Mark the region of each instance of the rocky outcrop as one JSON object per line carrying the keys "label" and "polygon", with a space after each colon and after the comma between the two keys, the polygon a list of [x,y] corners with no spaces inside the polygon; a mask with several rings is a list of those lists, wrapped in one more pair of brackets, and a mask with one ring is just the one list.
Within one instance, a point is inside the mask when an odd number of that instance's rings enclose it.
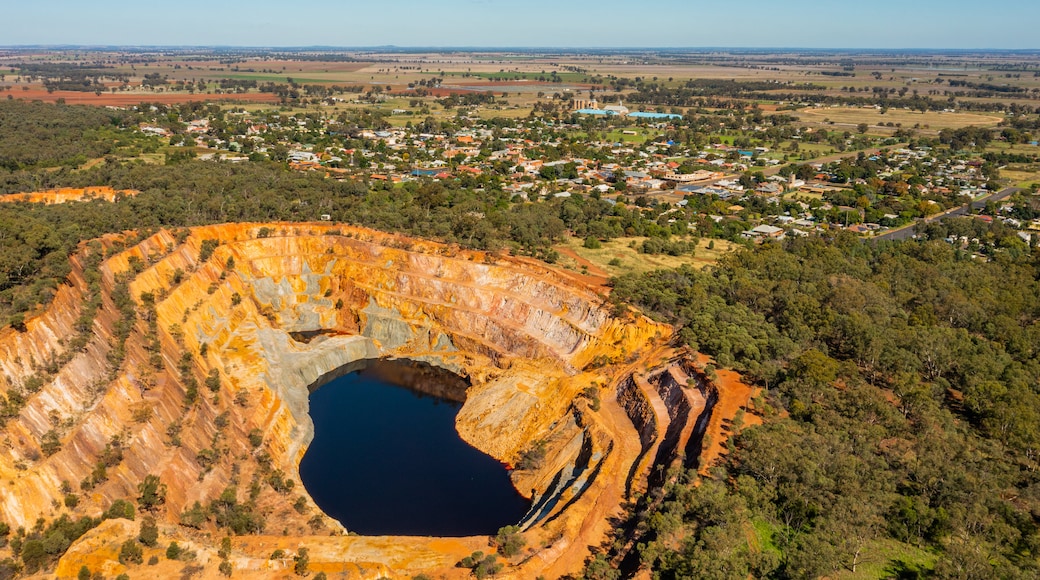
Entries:
{"label": "rocky outcrop", "polygon": [[[167,488],[165,502],[158,510],[165,534],[202,544],[215,523],[202,524],[202,531],[178,526],[181,512],[198,502],[205,506],[228,489],[266,516],[267,525],[243,544],[237,575],[270,573],[268,533],[309,546],[316,569],[368,562],[391,575],[438,569],[450,574],[460,555],[487,545],[480,539],[446,541],[430,538],[369,539],[328,533],[343,532],[339,524],[321,516],[300,485],[296,468],[314,434],[308,411],[309,387],[359,361],[386,358],[410,359],[451,370],[470,381],[456,426],[465,441],[512,466],[538,447],[545,458],[514,472],[514,483],[535,505],[523,524],[532,548],[511,572],[520,578],[580,566],[588,547],[602,541],[632,479],[646,476],[652,445],[668,438],[668,449],[682,450],[694,423],[683,387],[631,379],[631,368],[657,365],[671,329],[634,315],[615,318],[601,296],[565,274],[517,260],[347,226],[278,223],[226,225],[108,237],[72,256],[72,273],[46,312],[28,321],[24,330],[0,329],[0,390],[7,393],[0,451],[0,519],[15,528],[68,513],[96,515],[118,498],[138,498],[138,484],[155,474]],[[99,545],[118,539],[122,526],[103,526],[84,538]],[[74,545],[61,568],[74,571],[85,550]],[[268,483],[275,472],[296,484],[291,494]],[[653,387],[658,410],[644,396]],[[622,404],[640,424],[626,421]],[[66,507],[67,495],[78,496],[74,507]],[[304,509],[291,508],[299,494]]]}

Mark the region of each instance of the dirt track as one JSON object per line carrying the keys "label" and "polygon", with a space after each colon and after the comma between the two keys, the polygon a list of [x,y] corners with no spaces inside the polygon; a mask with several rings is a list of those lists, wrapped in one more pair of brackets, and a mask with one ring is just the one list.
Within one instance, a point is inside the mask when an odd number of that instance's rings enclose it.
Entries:
{"label": "dirt track", "polygon": [[[714,382],[718,388],[719,398],[713,411],[705,436],[706,445],[702,452],[700,460],[700,472],[705,473],[722,456],[726,443],[733,432],[732,420],[740,409],[747,409],[751,399],[757,390],[743,381],[741,376],[735,371],[718,368]],[[745,412],[742,425],[747,426],[761,423],[761,418],[751,412]],[[696,363],[702,368],[709,364],[715,364],[714,360],[703,354],[699,354]]]}

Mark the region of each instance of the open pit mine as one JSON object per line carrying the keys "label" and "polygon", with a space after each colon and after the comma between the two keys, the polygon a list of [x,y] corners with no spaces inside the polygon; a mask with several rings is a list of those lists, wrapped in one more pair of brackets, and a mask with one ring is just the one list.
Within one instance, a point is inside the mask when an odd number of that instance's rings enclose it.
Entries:
{"label": "open pit mine", "polygon": [[[487,537],[397,537],[357,535],[320,511],[299,479],[299,464],[315,434],[308,406],[311,389],[370,360],[391,359],[424,363],[456,373],[468,382],[454,426],[462,440],[513,469],[510,480],[532,506],[517,524],[524,541],[519,554],[505,559],[498,577],[551,578],[579,571],[592,549],[605,541],[625,502],[662,483],[675,466],[696,467],[717,393],[685,352],[672,348],[672,329],[631,312],[620,312],[579,279],[535,261],[462,250],[451,246],[335,224],[274,223],[225,225],[108,236],[83,245],[71,259],[71,274],[47,307],[20,327],[0,329],[0,392],[4,403],[0,439],[0,521],[9,524],[11,540],[62,518],[98,517],[120,499],[134,504],[122,517],[108,517],[75,539],[59,559],[45,563],[37,573],[74,578],[83,566],[102,575],[219,577],[221,563],[237,577],[288,577],[300,569],[346,578],[470,577],[471,571],[455,565],[474,551],[495,552]],[[158,522],[158,539],[137,558],[119,557],[124,542],[137,539],[141,521],[152,516]],[[183,556],[167,558],[170,542],[177,542]]]}

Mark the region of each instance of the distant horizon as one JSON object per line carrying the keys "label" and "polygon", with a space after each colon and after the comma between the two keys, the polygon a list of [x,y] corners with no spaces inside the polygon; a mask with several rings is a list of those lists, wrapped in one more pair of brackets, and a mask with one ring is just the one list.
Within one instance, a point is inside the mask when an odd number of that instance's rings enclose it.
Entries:
{"label": "distant horizon", "polygon": [[0,50],[44,49],[61,50],[96,50],[199,49],[276,51],[308,51],[321,50],[367,52],[372,51],[407,51],[412,52],[429,51],[496,52],[516,51],[535,52],[556,51],[579,52],[627,52],[644,51],[648,52],[679,51],[686,52],[731,51],[766,53],[776,51],[803,52],[923,52],[960,53],[989,52],[1020,53],[1040,53],[1040,48],[960,47],[840,47],[776,46],[584,46],[518,45],[514,46],[448,45],[363,45],[355,46],[341,45],[253,45],[207,44],[97,44],[58,43],[54,44],[0,44]]}
{"label": "distant horizon", "polygon": [[1040,21],[1040,4],[1034,0],[1006,0],[997,9],[972,0],[876,0],[871,3],[840,3],[829,0],[746,0],[738,5],[692,0],[658,0],[637,5],[617,0],[597,0],[593,3],[562,0],[444,0],[434,3],[417,0],[384,0],[378,3],[349,0],[296,7],[274,0],[254,0],[248,4],[201,0],[182,0],[174,6],[118,0],[37,0],[5,6],[5,46],[192,47],[467,47],[656,48],[694,47],[717,48],[771,48],[795,46],[811,50],[832,47],[872,50],[948,49],[953,50],[1039,50],[1035,24]]}

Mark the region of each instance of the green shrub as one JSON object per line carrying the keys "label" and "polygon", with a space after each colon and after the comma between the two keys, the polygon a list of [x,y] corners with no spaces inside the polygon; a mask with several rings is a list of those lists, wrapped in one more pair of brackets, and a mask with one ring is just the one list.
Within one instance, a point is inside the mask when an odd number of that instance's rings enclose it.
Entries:
{"label": "green shrub", "polygon": [[511,525],[499,529],[494,539],[495,544],[499,553],[506,557],[511,557],[519,554],[522,549],[526,544],[526,540],[519,530],[519,526]]}
{"label": "green shrub", "polygon": [[533,446],[523,452],[516,465],[516,469],[521,470],[531,470],[540,468],[546,456],[546,441],[536,441]]}
{"label": "green shrub", "polygon": [[148,516],[142,520],[140,527],[138,538],[139,541],[146,546],[151,547],[156,547],[159,533],[154,517]]}
{"label": "green shrub", "polygon": [[182,512],[180,519],[181,524],[191,528],[200,529],[208,518],[208,514],[201,504],[197,500],[190,509],[189,508]]}
{"label": "green shrub", "polygon": [[167,487],[161,482],[158,476],[149,474],[138,486],[138,504],[142,510],[152,510],[165,503]]}
{"label": "green shrub", "polygon": [[61,450],[61,442],[58,433],[53,428],[43,435],[41,442],[41,449],[45,456],[50,456]]}
{"label": "green shrub", "polygon": [[296,556],[294,556],[294,572],[296,575],[303,576],[307,575],[309,563],[309,550],[305,547],[300,547]]}
{"label": "green shrub", "polygon": [[131,521],[135,519],[135,508],[132,502],[122,499],[116,499],[111,505],[102,515],[102,520],[113,519],[126,519]]}
{"label": "green shrub", "polygon": [[217,247],[219,246],[219,240],[215,239],[204,239],[201,243],[199,258],[200,263],[208,261]]}
{"label": "green shrub", "polygon": [[118,556],[118,560],[120,563],[125,565],[130,563],[139,564],[143,563],[143,550],[139,544],[133,540],[128,540],[123,543]]}

